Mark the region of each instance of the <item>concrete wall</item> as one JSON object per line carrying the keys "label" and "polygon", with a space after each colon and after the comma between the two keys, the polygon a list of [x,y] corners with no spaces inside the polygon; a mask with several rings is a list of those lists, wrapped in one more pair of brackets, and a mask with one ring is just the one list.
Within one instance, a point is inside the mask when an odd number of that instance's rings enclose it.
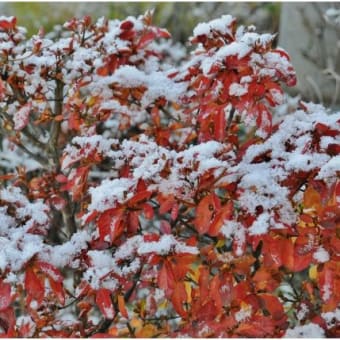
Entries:
{"label": "concrete wall", "polygon": [[323,14],[328,8],[340,8],[340,3],[322,2],[315,3],[301,2],[282,3],[280,26],[279,45],[288,51],[297,72],[298,78],[298,82],[296,90],[306,99],[317,102],[321,102],[327,105],[335,105],[340,103],[340,90],[335,85],[335,79],[326,74],[324,70],[328,68],[340,75],[340,24],[336,27],[332,27],[326,21]]}

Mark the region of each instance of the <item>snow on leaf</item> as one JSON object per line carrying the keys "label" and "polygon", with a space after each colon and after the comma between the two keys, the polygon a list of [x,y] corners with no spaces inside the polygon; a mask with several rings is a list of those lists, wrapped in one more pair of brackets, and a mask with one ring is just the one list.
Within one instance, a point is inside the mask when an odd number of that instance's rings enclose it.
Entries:
{"label": "snow on leaf", "polygon": [[14,129],[18,131],[18,130],[22,130],[27,125],[29,121],[29,117],[32,106],[32,103],[30,102],[21,107],[18,111],[15,112],[13,117],[14,123]]}
{"label": "snow on leaf", "polygon": [[100,310],[103,314],[105,318],[109,319],[113,319],[115,315],[115,313],[111,298],[111,293],[110,289],[102,288],[97,291],[96,296],[96,302]]}
{"label": "snow on leaf", "polygon": [[1,279],[0,281],[0,311],[7,309],[11,303],[11,285],[7,283],[4,283]]}

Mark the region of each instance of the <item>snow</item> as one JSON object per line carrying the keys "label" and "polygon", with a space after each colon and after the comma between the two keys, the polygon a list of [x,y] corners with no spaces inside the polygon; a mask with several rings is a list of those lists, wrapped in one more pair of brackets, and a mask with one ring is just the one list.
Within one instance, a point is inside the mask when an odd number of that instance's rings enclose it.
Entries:
{"label": "snow", "polygon": [[99,186],[94,188],[90,188],[89,190],[91,197],[91,203],[88,208],[89,211],[96,211],[101,212],[115,207],[117,203],[122,203],[133,197],[133,192],[136,186],[137,181],[133,179],[123,178],[117,178],[119,179],[107,180],[109,179],[103,180]]}
{"label": "snow", "polygon": [[314,252],[313,257],[316,261],[320,263],[324,263],[329,261],[330,257],[329,253],[321,246]]}
{"label": "snow", "polygon": [[43,251],[43,241],[41,236],[29,234],[25,234],[24,228],[17,228],[15,231],[11,229],[11,233],[6,237],[0,236],[0,268],[3,272],[7,268],[11,268],[11,270],[15,272],[21,270],[24,265],[35,255]]}
{"label": "snow", "polygon": [[161,97],[164,97],[173,102],[177,102],[186,90],[186,83],[176,83],[165,75],[162,71],[154,71],[149,74],[137,69],[135,66],[125,65],[118,68],[112,77],[108,80],[112,83],[116,83],[124,87],[129,88],[145,87],[146,90],[141,101],[142,107],[147,107],[157,99]]}
{"label": "snow", "polygon": [[252,48],[250,46],[243,42],[237,42],[235,41],[230,44],[222,46],[214,55],[210,57],[208,56],[202,60],[201,64],[201,68],[203,72],[204,75],[208,75],[212,66],[215,64],[219,64],[223,62],[227,56],[237,56],[238,59],[241,59],[251,52]]}
{"label": "snow", "polygon": [[329,300],[332,295],[332,291],[331,286],[329,283],[324,284],[321,288],[321,295],[324,302],[325,300],[325,302]]}
{"label": "snow", "polygon": [[237,312],[236,312],[234,316],[235,316],[235,320],[238,322],[242,322],[250,318],[252,314],[252,307],[249,305],[243,305],[241,309]]}
{"label": "snow", "polygon": [[329,328],[338,327],[340,324],[340,308],[338,308],[331,312],[329,312],[321,313],[321,317],[325,320],[328,330]]}
{"label": "snow", "polygon": [[209,36],[212,31],[218,31],[219,33],[232,35],[231,34],[231,26],[235,20],[231,15],[223,15],[221,18],[215,19],[207,23],[200,23],[195,27],[193,31],[193,35],[196,37],[201,35],[205,35]]}
{"label": "snow", "polygon": [[[309,150],[309,146],[313,141],[312,131],[318,122],[330,126],[334,126],[340,118],[339,112],[328,116],[323,107],[307,104],[308,112],[299,110],[285,117],[279,126],[278,130],[262,143],[251,145],[247,150],[242,160],[238,163],[228,168],[228,174],[222,180],[229,183],[239,179],[239,185],[238,202],[242,208],[255,215],[258,207],[262,207],[264,211],[255,221],[249,229],[249,233],[256,235],[264,234],[272,228],[277,228],[281,222],[285,224],[293,224],[298,220],[292,202],[288,197],[289,193],[288,189],[281,184],[292,172],[318,170],[320,169],[317,179],[327,178],[334,182],[339,166],[339,156],[331,157],[323,153]],[[270,155],[270,161],[253,163],[255,158],[264,154]],[[294,151],[287,151],[285,146],[287,141],[292,145]],[[282,217],[278,220],[271,217],[274,211]]]}
{"label": "snow", "polygon": [[326,163],[327,164],[322,165],[318,174],[316,177],[316,179],[322,179],[333,178],[340,174],[340,156],[338,155],[333,157]]}
{"label": "snow", "polygon": [[226,220],[221,228],[221,234],[222,234],[227,238],[225,239],[233,238],[236,244],[236,248],[235,252],[237,256],[239,256],[243,255],[243,247],[245,243],[246,239],[246,234],[244,226],[241,223],[227,220],[227,222]]}
{"label": "snow", "polygon": [[140,255],[145,255],[150,253],[154,253],[162,255],[165,255],[172,251],[176,253],[181,253],[198,254],[198,249],[195,247],[187,246],[181,242],[177,241],[173,235],[162,235],[158,241],[150,242],[145,242],[138,247],[137,253]]}
{"label": "snow", "polygon": [[306,316],[309,311],[309,310],[308,306],[304,303],[301,303],[300,307],[299,305],[299,311],[298,311],[296,316],[299,321],[303,320]]}
{"label": "snow", "polygon": [[249,229],[248,228],[248,233],[251,235],[257,235],[266,234],[270,227],[270,220],[271,216],[267,213],[262,213],[253,223]]}
{"label": "snow", "polygon": [[[119,246],[113,254],[106,250],[102,251],[91,250],[87,252],[90,259],[90,265],[83,275],[83,277],[95,290],[103,287],[112,290],[119,288],[119,282],[115,279],[117,275],[123,277],[127,277],[139,271],[142,265],[147,259],[149,254],[153,253],[161,255],[174,254],[198,254],[197,248],[189,246],[178,240],[172,235],[162,235],[158,241],[145,242],[143,236],[139,235],[135,235],[127,239],[124,243]],[[111,272],[115,274],[114,278],[110,276]]]}
{"label": "snow", "polygon": [[324,330],[318,325],[313,323],[308,323],[310,324],[296,326],[293,328],[287,330],[284,336],[286,338],[324,338],[325,336]]}
{"label": "snow", "polygon": [[118,140],[105,138],[100,135],[94,135],[90,136],[77,136],[72,139],[71,144],[67,145],[64,149],[64,155],[61,167],[63,171],[73,164],[82,159],[84,159],[93,153],[109,155],[110,150],[112,145],[118,143]]}
{"label": "snow", "polygon": [[[63,268],[68,266],[73,267],[73,262],[76,257],[81,253],[81,251],[88,248],[87,242],[91,241],[91,237],[86,230],[81,230],[72,235],[71,239],[60,245],[51,246],[49,245],[45,245],[39,254],[39,258],[44,261],[50,263],[56,267]],[[77,263],[75,262],[75,268]]]}
{"label": "snow", "polygon": [[237,96],[239,97],[247,93],[248,92],[248,88],[247,84],[244,86],[243,86],[240,84],[236,83],[232,83],[229,88],[229,95],[233,96]]}

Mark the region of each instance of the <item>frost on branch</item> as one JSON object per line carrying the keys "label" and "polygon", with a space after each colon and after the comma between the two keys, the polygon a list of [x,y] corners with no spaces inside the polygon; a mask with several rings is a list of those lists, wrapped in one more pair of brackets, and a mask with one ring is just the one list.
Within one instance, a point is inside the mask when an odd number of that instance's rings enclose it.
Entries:
{"label": "frost on branch", "polygon": [[[280,84],[295,85],[295,73],[286,51],[271,46],[275,35],[256,33],[254,27],[237,27],[236,19],[229,15],[197,25],[190,40],[197,47],[178,67],[176,58],[172,63],[167,31],[153,25],[151,12],[137,18],[129,17],[122,21],[101,18],[94,22],[88,17],[67,21],[59,35],[39,33],[28,40],[14,17],[0,17],[0,46],[1,62],[0,97],[1,140],[0,165],[0,334],[9,337],[228,337],[339,336],[339,227],[340,168],[339,163],[340,113],[327,113],[324,107],[296,101],[293,109],[272,121],[271,109],[286,100]],[[284,112],[287,102],[277,109]]]}

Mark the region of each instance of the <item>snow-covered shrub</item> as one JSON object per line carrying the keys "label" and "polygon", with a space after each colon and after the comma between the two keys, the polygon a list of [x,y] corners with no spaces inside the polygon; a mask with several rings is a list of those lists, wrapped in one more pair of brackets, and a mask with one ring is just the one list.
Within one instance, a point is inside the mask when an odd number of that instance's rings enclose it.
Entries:
{"label": "snow-covered shrub", "polygon": [[65,23],[60,38],[45,38],[42,32],[28,40],[14,17],[0,17],[0,112],[2,137],[0,207],[0,330],[6,337],[89,337],[94,336],[169,337],[272,337],[310,335],[338,336],[340,291],[339,264],[339,224],[340,168],[339,147],[340,113],[328,115],[322,106],[300,102],[297,109],[273,123],[271,109],[285,100],[280,84],[295,85],[295,74],[286,51],[272,48],[273,35],[256,33],[254,27],[237,27],[235,18],[228,15],[196,27],[190,41],[196,47],[182,66],[163,64],[168,55],[158,42],[171,36],[168,32],[152,25],[149,13],[138,18],[129,17],[123,21],[100,19],[94,24],[88,16]]}

